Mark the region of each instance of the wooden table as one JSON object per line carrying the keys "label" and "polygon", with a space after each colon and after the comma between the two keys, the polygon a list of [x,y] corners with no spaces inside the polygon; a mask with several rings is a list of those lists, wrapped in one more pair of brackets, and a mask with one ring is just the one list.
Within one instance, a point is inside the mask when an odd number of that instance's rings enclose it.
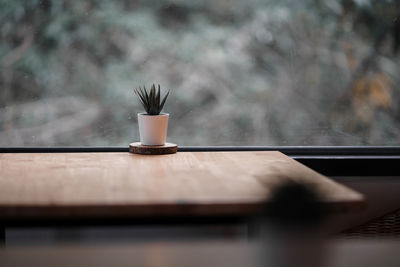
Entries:
{"label": "wooden table", "polygon": [[115,217],[160,216],[246,215],[255,212],[263,202],[268,200],[274,187],[286,181],[295,181],[312,185],[321,197],[321,201],[328,206],[340,209],[349,209],[359,207],[364,200],[362,195],[319,174],[279,152],[264,151],[262,152],[181,152],[170,155],[149,156],[124,153],[16,153],[0,154],[0,219],[47,218]]}

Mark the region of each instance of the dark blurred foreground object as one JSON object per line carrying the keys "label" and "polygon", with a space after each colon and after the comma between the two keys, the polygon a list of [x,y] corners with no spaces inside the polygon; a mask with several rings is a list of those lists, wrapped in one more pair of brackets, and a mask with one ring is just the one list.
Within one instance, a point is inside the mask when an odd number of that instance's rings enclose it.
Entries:
{"label": "dark blurred foreground object", "polygon": [[273,223],[277,223],[279,226],[292,228],[313,226],[318,225],[326,214],[320,199],[316,192],[311,186],[294,182],[287,182],[287,183],[280,185],[274,189],[271,199],[265,207],[263,216],[264,216]]}
{"label": "dark blurred foreground object", "polygon": [[[261,231],[260,238],[264,248],[261,252],[259,256],[261,260],[265,262],[265,266],[272,266],[287,267],[291,266],[302,267],[317,267],[325,266],[325,243],[323,237],[319,233],[319,227],[322,220],[327,213],[322,206],[320,198],[312,186],[295,182],[287,182],[275,188],[272,194],[271,200],[266,204],[264,212],[261,217]],[[264,250],[266,254],[262,252]]]}

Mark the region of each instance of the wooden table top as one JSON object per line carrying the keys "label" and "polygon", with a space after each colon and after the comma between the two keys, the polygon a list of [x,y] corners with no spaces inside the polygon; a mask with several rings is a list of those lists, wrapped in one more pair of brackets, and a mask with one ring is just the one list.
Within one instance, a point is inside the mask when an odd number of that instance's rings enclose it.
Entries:
{"label": "wooden table top", "polygon": [[126,153],[13,153],[0,154],[0,218],[12,218],[45,216],[58,218],[63,217],[145,216],[182,215],[186,216],[197,215],[239,215],[248,214],[255,211],[263,201],[268,201],[274,187],[285,181],[296,181],[314,186],[322,201],[328,205],[343,209],[361,206],[364,200],[362,195],[314,171],[279,152],[272,151],[260,152],[180,152],[176,154],[151,156]]}

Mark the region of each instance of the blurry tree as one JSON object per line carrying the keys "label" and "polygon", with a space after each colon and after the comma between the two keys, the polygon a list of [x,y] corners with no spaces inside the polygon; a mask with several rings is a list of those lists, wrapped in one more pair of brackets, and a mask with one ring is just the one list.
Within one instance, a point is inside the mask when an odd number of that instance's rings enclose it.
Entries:
{"label": "blurry tree", "polygon": [[[397,144],[400,139],[400,126],[399,87],[400,81],[399,50],[400,44],[399,1],[379,0],[306,0],[302,1],[288,0],[216,0],[195,1],[173,0],[126,1],[90,0],[2,0],[0,6],[0,145],[124,145],[137,138],[135,113],[141,108],[132,94],[132,88],[142,84],[159,83],[173,92],[165,110],[172,114],[169,135],[173,142],[190,145],[344,145]],[[80,116],[79,123],[73,123]]]}

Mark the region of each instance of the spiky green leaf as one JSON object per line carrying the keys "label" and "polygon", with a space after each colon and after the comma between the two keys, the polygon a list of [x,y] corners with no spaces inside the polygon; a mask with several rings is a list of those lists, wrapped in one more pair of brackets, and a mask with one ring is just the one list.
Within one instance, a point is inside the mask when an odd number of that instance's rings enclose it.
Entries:
{"label": "spiky green leaf", "polygon": [[169,90],[166,95],[164,97],[159,107],[160,113],[163,108],[167,98],[170,92]]}
{"label": "spiky green leaf", "polygon": [[156,87],[154,83],[151,87],[149,93],[146,89],[144,85],[143,90],[139,85],[139,88],[134,89],[135,94],[137,95],[147,114],[152,115],[159,115],[162,110],[167,98],[169,94],[169,90],[167,93],[164,97],[160,104],[161,94],[161,89],[159,83],[158,86],[158,90],[156,90]]}

